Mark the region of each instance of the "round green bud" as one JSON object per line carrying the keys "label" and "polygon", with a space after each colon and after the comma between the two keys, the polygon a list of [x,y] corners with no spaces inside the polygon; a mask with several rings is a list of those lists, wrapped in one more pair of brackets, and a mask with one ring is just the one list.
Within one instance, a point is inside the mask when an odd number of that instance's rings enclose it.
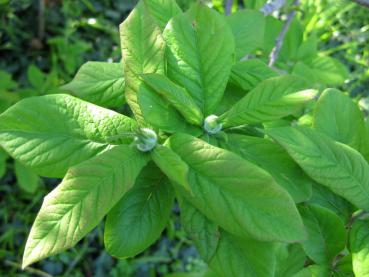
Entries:
{"label": "round green bud", "polygon": [[220,132],[222,128],[222,122],[221,124],[218,120],[218,116],[215,115],[211,115],[205,118],[203,127],[204,129],[208,134],[212,135],[216,134]]}
{"label": "round green bud", "polygon": [[143,152],[147,152],[152,150],[157,144],[157,140],[158,140],[156,133],[152,130],[148,128],[141,128],[138,134],[136,135],[134,140],[136,145],[137,149]]}

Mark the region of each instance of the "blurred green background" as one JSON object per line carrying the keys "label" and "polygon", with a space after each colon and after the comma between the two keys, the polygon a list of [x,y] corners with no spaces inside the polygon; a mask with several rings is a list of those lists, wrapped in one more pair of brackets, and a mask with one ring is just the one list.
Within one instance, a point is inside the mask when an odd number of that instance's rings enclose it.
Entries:
{"label": "blurred green background", "polygon": [[[0,113],[22,98],[59,92],[59,86],[71,80],[80,66],[88,60],[101,61],[117,61],[121,60],[118,26],[135,6],[136,0],[63,0],[0,0]],[[167,228],[158,242],[138,257],[126,260],[117,260],[111,257],[104,251],[102,224],[71,250],[38,263],[25,271],[20,270],[21,259],[26,238],[44,196],[58,184],[59,180],[40,178],[23,165],[13,161],[0,149],[0,276],[163,276],[177,272],[200,272],[207,267],[201,260],[195,248],[185,235],[178,222],[179,211],[175,209]],[[369,23],[368,10],[350,1],[338,0],[302,0],[297,20],[305,35],[313,35],[317,38],[319,53],[323,55],[331,55],[347,67],[349,73],[340,87],[356,99],[361,100],[365,109],[369,92]],[[264,0],[246,0],[233,3],[233,11],[244,7],[258,9],[267,1]],[[223,13],[225,4],[223,0],[202,1]],[[177,0],[183,8],[188,7],[193,1]],[[284,9],[278,16],[283,18]]]}

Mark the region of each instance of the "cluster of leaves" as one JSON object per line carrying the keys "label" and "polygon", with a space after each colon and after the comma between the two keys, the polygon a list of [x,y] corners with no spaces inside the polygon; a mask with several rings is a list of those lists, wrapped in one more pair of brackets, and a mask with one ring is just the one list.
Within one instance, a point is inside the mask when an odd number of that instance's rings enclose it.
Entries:
{"label": "cluster of leaves", "polygon": [[[27,97],[57,93],[59,85],[73,76],[69,75],[86,59],[109,60],[120,60],[119,38],[117,25],[134,6],[137,1],[125,1],[121,3],[109,1],[45,1],[44,14],[45,27],[43,39],[38,40],[38,25],[40,20],[39,1],[23,0],[25,1],[0,1],[0,15],[3,23],[0,27],[0,51],[2,55],[0,66],[4,71],[0,71],[0,114],[18,101]],[[154,272],[158,274],[195,269],[203,266],[192,244],[177,226],[178,213],[175,213],[167,231],[155,245],[133,260],[117,261],[109,256],[103,249],[102,225],[83,240],[78,248],[38,264],[36,268],[53,275],[77,276],[92,275],[127,276],[133,274],[145,276]],[[41,178],[29,167],[17,160],[13,161],[5,151],[0,148],[0,190],[2,207],[0,211],[0,275],[12,276],[16,275],[39,274],[30,267],[29,272],[20,273],[19,261],[23,253],[24,243],[44,195],[58,184],[58,179]],[[88,45],[88,50],[84,52],[77,49],[79,45]],[[63,45],[51,44],[58,40]],[[36,48],[37,44],[43,48]]]}
{"label": "cluster of leaves", "polygon": [[[281,27],[281,23],[254,10],[239,10],[227,18],[204,6],[196,4],[184,13],[172,0],[145,0],[140,2],[120,28],[123,63],[90,62],[81,67],[75,78],[60,89],[75,95],[59,94],[24,99],[0,115],[0,145],[15,158],[41,175],[51,177],[64,177],[63,181],[46,197],[32,229],[26,246],[23,267],[72,247],[106,216],[104,235],[106,248],[111,255],[121,258],[134,257],[156,241],[167,224],[175,198],[180,204],[182,225],[209,266],[209,276],[326,276],[330,274],[337,276],[365,276],[366,272],[369,222],[365,220],[365,210],[369,207],[368,125],[356,103],[338,90],[328,89],[321,94],[310,86],[320,90],[326,86],[343,82],[347,72],[335,59],[318,55],[314,36],[304,38],[299,35],[299,21],[294,21],[276,65],[284,72],[268,67],[265,62]],[[107,109],[121,107],[127,100],[135,119]]]}
{"label": "cluster of leaves", "polygon": [[367,70],[369,57],[369,52],[366,46],[366,42],[369,37],[369,20],[367,14],[367,10],[350,1],[339,1],[319,0],[317,1],[303,0],[301,8],[303,11],[302,21],[305,27],[305,34],[314,33],[317,35],[319,42],[319,47],[326,54],[331,55],[341,60],[350,69],[350,75],[343,88],[353,96],[365,97],[369,94],[366,92],[368,72]]}

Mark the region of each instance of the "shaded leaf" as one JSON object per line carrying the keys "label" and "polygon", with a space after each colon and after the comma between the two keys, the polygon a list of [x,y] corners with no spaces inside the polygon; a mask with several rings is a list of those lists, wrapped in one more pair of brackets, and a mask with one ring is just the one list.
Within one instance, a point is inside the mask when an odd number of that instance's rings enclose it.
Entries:
{"label": "shaded leaf", "polygon": [[113,256],[120,258],[125,258],[134,256],[143,251],[158,239],[161,233],[164,229],[168,220],[174,200],[174,192],[166,177],[155,166],[149,165],[143,169],[132,189],[127,192],[108,214],[105,226],[104,241],[108,252]]}
{"label": "shaded leaf", "polygon": [[269,135],[285,148],[290,155],[303,169],[310,177],[319,183],[327,187],[335,193],[343,197],[358,207],[364,209],[369,209],[369,165],[361,155],[355,150],[343,144],[334,141],[320,132],[314,130],[306,127],[284,127],[282,128],[271,129],[266,132]]}
{"label": "shaded leaf", "polygon": [[302,227],[302,223],[292,199],[285,191],[275,184],[271,176],[263,170],[233,153],[210,145],[199,139],[183,134],[177,134],[170,137],[167,145],[183,159],[189,165],[189,181],[192,193],[184,193],[187,199],[208,218],[214,221],[229,232],[242,237],[251,235],[257,239],[265,240],[295,241],[304,239],[304,231]]}

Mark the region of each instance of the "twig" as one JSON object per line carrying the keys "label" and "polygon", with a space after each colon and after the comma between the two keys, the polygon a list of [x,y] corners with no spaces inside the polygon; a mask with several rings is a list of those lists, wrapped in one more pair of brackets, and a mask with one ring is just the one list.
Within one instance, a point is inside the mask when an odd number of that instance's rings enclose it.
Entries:
{"label": "twig", "polygon": [[45,20],[44,16],[45,8],[45,0],[39,0],[39,5],[38,22],[38,38],[41,42],[44,37],[45,31]]}
{"label": "twig", "polygon": [[[51,277],[53,276],[45,272],[31,267],[28,267],[24,269],[24,271],[43,277]],[[7,265],[11,266],[15,268],[21,269],[21,265],[17,263],[7,260],[6,260],[3,262]]]}
{"label": "twig", "polygon": [[276,44],[274,48],[272,50],[269,57],[269,66],[272,68],[278,57],[283,44],[284,39],[289,28],[296,13],[295,7],[296,7],[300,4],[300,0],[295,0],[293,4],[292,5],[292,9],[293,9],[287,16],[287,18],[284,25],[283,26],[282,30],[278,36],[276,40]]}
{"label": "twig", "polygon": [[[265,17],[266,16],[267,16],[278,10],[284,6],[286,2],[285,0],[269,0],[259,11],[263,13]],[[245,55],[245,56],[240,59],[240,61],[244,61],[249,59],[252,57],[248,54]]]}
{"label": "twig", "polygon": [[231,14],[231,12],[233,4],[233,0],[227,0],[226,2],[225,11],[225,15],[227,16]]}
{"label": "twig", "polygon": [[361,218],[366,215],[368,215],[368,213],[362,210],[363,211],[360,211],[352,216],[346,226],[347,229],[350,229],[355,221]]}
{"label": "twig", "polygon": [[351,0],[354,2],[367,8],[369,8],[369,0]]}
{"label": "twig", "polygon": [[259,10],[265,15],[263,16],[267,16],[273,13],[273,12],[278,10],[284,6],[285,2],[285,0],[270,0]]}

